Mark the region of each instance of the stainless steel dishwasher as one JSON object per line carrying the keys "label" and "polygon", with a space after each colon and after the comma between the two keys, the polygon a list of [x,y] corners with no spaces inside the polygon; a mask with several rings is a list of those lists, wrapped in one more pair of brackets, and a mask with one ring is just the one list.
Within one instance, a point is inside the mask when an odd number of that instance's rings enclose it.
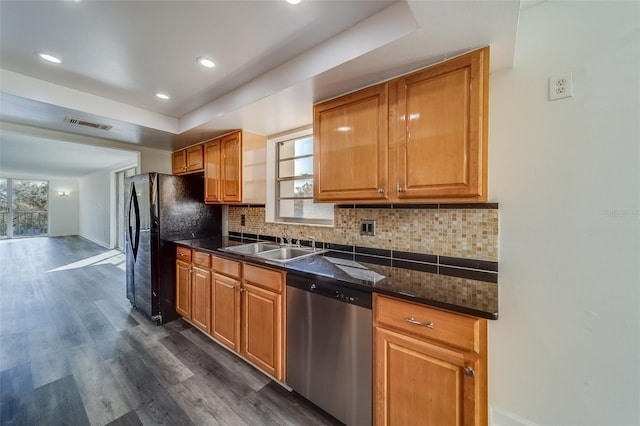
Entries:
{"label": "stainless steel dishwasher", "polygon": [[287,384],[297,392],[345,424],[352,426],[372,425],[372,293],[339,286],[334,280],[287,273]]}

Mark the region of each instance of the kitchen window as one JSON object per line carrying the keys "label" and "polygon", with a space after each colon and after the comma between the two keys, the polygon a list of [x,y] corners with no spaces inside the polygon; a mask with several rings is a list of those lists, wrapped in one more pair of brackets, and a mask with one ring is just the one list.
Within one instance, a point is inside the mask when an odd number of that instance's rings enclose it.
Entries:
{"label": "kitchen window", "polygon": [[311,128],[306,130],[279,136],[274,140],[275,162],[275,186],[274,191],[275,197],[274,201],[275,207],[274,222],[302,223],[322,225],[333,225],[333,204],[319,203],[313,203],[313,136]]}

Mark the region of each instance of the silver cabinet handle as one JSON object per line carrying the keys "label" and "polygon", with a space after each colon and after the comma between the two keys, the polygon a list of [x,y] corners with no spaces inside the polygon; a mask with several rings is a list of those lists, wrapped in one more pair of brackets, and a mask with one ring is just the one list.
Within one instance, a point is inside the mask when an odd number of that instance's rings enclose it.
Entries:
{"label": "silver cabinet handle", "polygon": [[434,328],[434,326],[433,322],[428,322],[424,323],[416,320],[412,317],[408,317],[404,320],[407,322],[415,325],[422,326],[432,329]]}
{"label": "silver cabinet handle", "polygon": [[380,193],[384,193],[384,189],[382,188],[378,188],[377,192]]}
{"label": "silver cabinet handle", "polygon": [[397,192],[402,193],[400,192],[405,192],[405,189],[398,184],[397,188]]}

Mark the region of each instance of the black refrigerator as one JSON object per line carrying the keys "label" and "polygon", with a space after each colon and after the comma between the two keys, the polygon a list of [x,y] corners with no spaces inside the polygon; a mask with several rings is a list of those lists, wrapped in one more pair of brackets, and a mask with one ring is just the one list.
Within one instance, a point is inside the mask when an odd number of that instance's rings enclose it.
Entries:
{"label": "black refrigerator", "polygon": [[158,324],[162,324],[178,318],[175,309],[175,246],[172,241],[196,238],[219,237],[222,231],[222,206],[204,204],[204,179],[202,174],[178,176],[155,173],[148,173],[130,177],[125,179],[126,275],[126,289],[127,297],[135,308]]}

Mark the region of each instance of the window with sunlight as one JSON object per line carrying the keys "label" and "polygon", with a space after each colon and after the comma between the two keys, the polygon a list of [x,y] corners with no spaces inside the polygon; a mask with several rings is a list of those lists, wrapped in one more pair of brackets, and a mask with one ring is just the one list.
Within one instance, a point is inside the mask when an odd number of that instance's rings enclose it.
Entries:
{"label": "window with sunlight", "polygon": [[284,138],[275,143],[276,155],[275,210],[276,221],[283,222],[303,223],[329,225],[333,223],[333,204],[319,203],[313,203],[313,136],[309,130],[308,134],[289,139]]}

